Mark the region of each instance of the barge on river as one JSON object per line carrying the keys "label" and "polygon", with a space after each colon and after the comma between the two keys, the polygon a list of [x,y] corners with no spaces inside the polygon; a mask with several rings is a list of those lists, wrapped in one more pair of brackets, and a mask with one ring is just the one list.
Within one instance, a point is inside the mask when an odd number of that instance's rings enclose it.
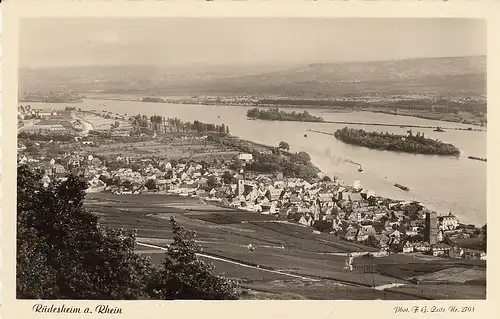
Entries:
{"label": "barge on river", "polygon": [[487,159],[486,158],[482,158],[471,156],[468,157],[468,158],[473,160],[477,160],[487,162]]}
{"label": "barge on river", "polygon": [[397,184],[394,184],[395,187],[400,188],[400,189],[405,191],[409,191],[409,188],[406,186],[396,183]]}

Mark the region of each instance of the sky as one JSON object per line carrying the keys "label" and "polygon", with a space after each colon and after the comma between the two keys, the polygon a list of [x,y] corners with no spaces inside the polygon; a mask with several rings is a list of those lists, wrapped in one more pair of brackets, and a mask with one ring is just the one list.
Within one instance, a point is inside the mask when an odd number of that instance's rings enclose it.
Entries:
{"label": "sky", "polygon": [[486,55],[486,20],[464,19],[398,19],[380,18],[376,19],[306,18],[87,18],[25,18],[20,23],[19,54],[21,67],[46,68],[71,66],[104,65],[219,65],[306,64],[316,62],[370,61],[425,57],[440,57]]}

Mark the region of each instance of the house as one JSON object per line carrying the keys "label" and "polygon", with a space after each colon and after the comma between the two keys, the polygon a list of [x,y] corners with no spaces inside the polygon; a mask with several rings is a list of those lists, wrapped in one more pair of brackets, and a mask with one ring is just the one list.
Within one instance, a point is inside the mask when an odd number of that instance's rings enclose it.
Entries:
{"label": "house", "polygon": [[351,193],[349,192],[339,192],[338,196],[338,200],[341,201],[341,200],[345,201],[349,201],[350,199],[350,197]]}
{"label": "house", "polygon": [[403,253],[410,253],[414,251],[414,246],[410,242],[406,242],[403,246],[402,249]]}
{"label": "house", "polygon": [[284,189],[286,184],[285,183],[283,180],[277,180],[279,181],[274,181],[274,188],[281,189],[281,190]]}
{"label": "house", "polygon": [[246,201],[251,202],[255,202],[259,197],[259,191],[254,187],[247,185],[245,185],[245,189],[243,195]]}
{"label": "house", "polygon": [[463,258],[465,259],[482,260],[486,260],[486,253],[482,251],[478,250],[470,249],[464,249]]}
{"label": "house", "polygon": [[311,216],[307,214],[305,215],[301,215],[303,216],[299,219],[299,223],[305,226],[312,226],[312,225],[314,221],[311,217]]}
{"label": "house", "polygon": [[437,235],[437,242],[442,242],[444,239],[444,232],[441,230],[440,229]]}
{"label": "house", "polygon": [[448,256],[451,258],[459,259],[463,257],[464,253],[464,250],[461,248],[456,246],[449,249]]}
{"label": "house", "polygon": [[356,235],[356,241],[361,242],[362,242],[368,239],[369,235],[369,233],[362,227],[358,229],[358,231]]}
{"label": "house", "polygon": [[388,237],[390,238],[388,244],[388,246],[392,247],[396,247],[400,245],[401,241],[402,240],[398,237]]}
{"label": "house", "polygon": [[67,171],[66,170],[63,165],[59,164],[55,164],[53,168],[54,173],[57,175],[61,175],[66,174]]}
{"label": "house", "polygon": [[340,237],[346,240],[352,241],[356,240],[357,235],[358,231],[357,229],[351,226],[348,227],[348,228],[341,232]]}
{"label": "house", "polygon": [[393,238],[397,238],[399,239],[401,235],[401,232],[400,231],[396,229],[397,230],[392,231],[389,236]]}
{"label": "house", "polygon": [[459,223],[458,219],[450,212],[448,215],[444,216],[440,216],[438,219],[439,225],[442,230],[454,230],[458,227]]}
{"label": "house", "polygon": [[50,184],[51,180],[47,175],[44,175],[41,180],[41,183],[45,186],[43,187],[47,187]]}
{"label": "house", "polygon": [[433,256],[444,256],[448,255],[448,251],[452,248],[451,247],[443,243],[439,243],[437,244],[436,244],[431,247],[431,251]]}
{"label": "house", "polygon": [[353,202],[362,202],[364,200],[360,193],[351,193],[349,196],[350,200]]}
{"label": "house", "polygon": [[430,244],[427,242],[418,242],[413,244],[414,250],[414,251],[425,252],[429,251],[430,249]]}
{"label": "house", "polygon": [[275,201],[279,200],[283,192],[284,192],[283,189],[276,188],[272,187],[270,187],[268,191],[270,198],[271,201]]}
{"label": "house", "polygon": [[375,237],[379,242],[380,245],[382,249],[387,249],[389,245],[390,241],[390,237],[384,234],[379,234],[381,235],[376,235]]}
{"label": "house", "polygon": [[302,202],[302,201],[297,193],[294,193],[290,195],[289,202],[293,204],[297,204]]}
{"label": "house", "polygon": [[418,235],[418,231],[417,231],[410,229],[406,229],[405,231],[405,235],[408,236],[414,236]]}
{"label": "house", "polygon": [[238,158],[239,160],[248,162],[253,160],[253,155],[251,154],[245,153],[241,153],[243,154],[239,154]]}
{"label": "house", "polygon": [[369,237],[370,236],[376,236],[377,234],[376,229],[371,225],[364,225],[366,226],[362,226],[364,230],[365,230]]}
{"label": "house", "polygon": [[322,204],[331,203],[333,202],[333,194],[329,193],[318,193],[317,196],[319,200]]}
{"label": "house", "polygon": [[354,211],[350,214],[349,219],[350,220],[356,222],[361,222],[363,220],[362,213],[358,211]]}

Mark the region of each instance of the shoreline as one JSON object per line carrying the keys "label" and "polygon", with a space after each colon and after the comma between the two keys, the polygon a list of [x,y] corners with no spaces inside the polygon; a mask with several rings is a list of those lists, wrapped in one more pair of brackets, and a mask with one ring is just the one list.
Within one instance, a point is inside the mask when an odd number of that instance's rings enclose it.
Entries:
{"label": "shoreline", "polygon": [[[331,112],[339,112],[343,113],[362,112],[379,113],[397,116],[411,117],[428,120],[439,121],[450,123],[477,126],[471,130],[474,131],[487,131],[487,125],[482,126],[478,123],[466,123],[459,121],[455,121],[444,118],[433,118],[432,116],[423,114],[415,114],[395,113],[389,109],[381,110],[373,110],[365,108],[358,109],[338,108],[329,108],[321,106],[314,106],[306,105],[308,106],[292,105],[282,105],[278,106],[286,109],[289,108],[320,110]],[[124,101],[148,103],[163,104],[190,104],[194,105],[219,106],[248,107],[261,107],[266,108],[277,107],[277,105],[248,103],[244,104],[228,103],[195,103],[192,101],[186,102],[180,101],[174,102],[166,100],[163,102],[143,102],[140,98],[134,99],[130,97],[129,98],[107,97],[85,97],[85,99],[94,100]],[[451,128],[445,128],[444,129],[454,130],[471,131],[467,129]],[[412,125],[397,124],[399,125],[388,125],[391,126],[398,126],[403,125],[409,127]],[[325,121],[317,123],[337,123],[335,122]],[[357,124],[355,123],[340,122],[340,124]],[[373,125],[375,124],[364,123],[358,125]],[[435,126],[423,127],[421,128],[436,128]],[[421,126],[413,126],[417,128]]]}
{"label": "shoreline", "polygon": [[[237,136],[233,135],[228,135],[234,138],[236,138],[251,145],[253,145],[270,150],[274,149],[275,147],[268,145],[241,138]],[[316,169],[318,173],[324,175],[322,176],[327,176],[333,180],[332,176],[329,176],[329,174],[325,173],[318,165],[314,164],[312,160],[311,159],[310,165]],[[399,201],[405,201],[404,199],[400,199],[392,197],[388,197],[376,196],[378,197],[390,200]],[[420,201],[416,200],[415,201],[419,203],[423,206],[427,208],[431,207],[434,205],[425,204]],[[351,184],[344,182],[346,181],[339,180],[340,184],[345,186]],[[483,226],[479,223],[475,222],[471,223],[474,224],[477,228]],[[286,155],[290,155],[294,153],[292,152],[282,152],[288,154]],[[121,116],[125,116],[124,115],[120,113]],[[377,194],[376,190],[372,190],[375,191]]]}

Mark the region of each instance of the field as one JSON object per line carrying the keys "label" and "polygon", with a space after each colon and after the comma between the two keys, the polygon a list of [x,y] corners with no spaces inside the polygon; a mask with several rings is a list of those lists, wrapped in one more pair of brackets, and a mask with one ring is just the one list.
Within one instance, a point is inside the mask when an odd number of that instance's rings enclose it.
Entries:
{"label": "field", "polygon": [[[461,268],[476,284],[455,280],[464,284],[471,293],[467,298],[475,298],[485,291],[485,282],[481,281],[481,274],[485,274],[484,261],[472,261],[458,265],[458,261],[419,255],[392,255],[377,258],[359,257],[354,260],[355,271],[344,270],[346,258],[342,253],[353,252],[373,252],[371,248],[342,240],[330,234],[315,234],[308,228],[276,217],[210,205],[194,198],[159,195],[117,195],[96,193],[87,195],[85,206],[90,210],[99,214],[101,224],[132,230],[136,228],[138,239],[137,252],[149,256],[153,263],[160,264],[164,257],[163,248],[173,239],[169,218],[173,215],[178,223],[197,233],[196,240],[202,249],[202,259],[213,264],[217,274],[236,279],[245,290],[244,299],[404,299],[431,298],[433,293],[423,294],[411,282],[414,277],[434,279],[453,277],[453,268]],[[451,298],[458,283],[446,284],[441,287],[453,286],[444,290],[443,298]],[[378,290],[373,287],[396,283],[406,285],[402,287]],[[247,250],[250,243],[255,247],[254,251]]]}
{"label": "field", "polygon": [[426,299],[442,300],[451,299],[461,299],[465,300],[469,299],[474,300],[482,300],[486,299],[486,291],[485,286],[481,285],[446,284],[430,284],[416,285],[410,284],[412,285],[406,285],[402,287],[393,288],[389,289],[390,292],[411,294],[416,297]]}
{"label": "field", "polygon": [[87,149],[90,151],[103,155],[103,156],[117,154],[128,157],[134,158],[144,156],[158,156],[173,159],[184,157],[188,157],[194,160],[208,160],[224,158],[229,159],[240,153],[228,147],[223,147],[215,143],[200,139],[183,140],[180,136],[168,138],[158,139],[146,141],[117,142],[102,144],[101,146]]}

